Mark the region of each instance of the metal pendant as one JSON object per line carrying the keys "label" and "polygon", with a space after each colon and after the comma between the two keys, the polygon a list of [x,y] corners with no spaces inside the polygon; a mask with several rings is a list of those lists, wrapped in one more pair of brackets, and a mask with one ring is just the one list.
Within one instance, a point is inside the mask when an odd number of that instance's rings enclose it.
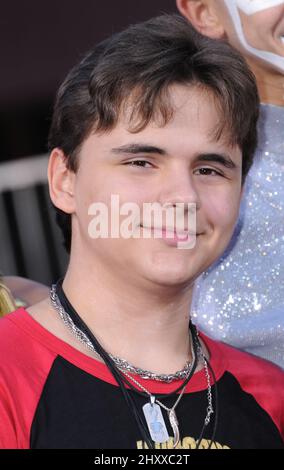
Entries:
{"label": "metal pendant", "polygon": [[154,404],[155,398],[151,396],[151,402],[144,405],[143,407],[143,411],[148,427],[152,440],[157,443],[163,443],[169,440],[169,436],[162,413],[160,406],[155,403]]}
{"label": "metal pendant", "polygon": [[178,424],[178,422],[175,411],[172,409],[168,412],[169,420],[170,421],[174,434],[174,442],[173,447],[175,448],[177,445],[180,439],[180,434]]}

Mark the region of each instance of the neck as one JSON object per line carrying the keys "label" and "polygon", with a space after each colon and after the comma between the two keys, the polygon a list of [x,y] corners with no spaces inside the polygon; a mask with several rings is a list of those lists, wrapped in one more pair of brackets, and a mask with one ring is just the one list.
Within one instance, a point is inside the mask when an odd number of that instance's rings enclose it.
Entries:
{"label": "neck", "polygon": [[[183,289],[173,289],[168,286],[149,286],[149,282],[141,282],[139,286],[127,273],[118,276],[108,270],[103,266],[96,262],[82,266],[80,260],[72,256],[63,284],[64,292],[74,308],[94,334],[100,343],[107,352],[124,359],[136,366],[157,373],[173,373],[183,368],[187,360],[191,360],[191,346],[188,330],[190,316],[189,314],[192,295],[192,287],[187,287]],[[80,271],[80,276],[76,275]]]}
{"label": "neck", "polygon": [[248,63],[250,66],[256,78],[260,97],[262,103],[275,105],[278,106],[284,106],[284,75],[272,69],[267,69],[263,68],[257,64],[247,59]]}

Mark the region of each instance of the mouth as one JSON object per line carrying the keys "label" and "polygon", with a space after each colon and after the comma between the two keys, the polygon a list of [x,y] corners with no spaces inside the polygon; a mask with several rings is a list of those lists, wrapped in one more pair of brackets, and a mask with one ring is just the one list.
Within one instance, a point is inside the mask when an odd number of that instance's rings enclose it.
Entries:
{"label": "mouth", "polygon": [[141,227],[150,230],[163,238],[166,236],[170,238],[175,238],[184,239],[182,240],[189,238],[189,237],[198,236],[199,234],[193,231],[188,230],[186,229],[177,231],[175,228],[162,226],[163,227],[152,227],[141,225],[139,226]]}
{"label": "mouth", "polygon": [[281,43],[282,42],[283,45],[284,43],[284,35],[281,35],[280,38]]}

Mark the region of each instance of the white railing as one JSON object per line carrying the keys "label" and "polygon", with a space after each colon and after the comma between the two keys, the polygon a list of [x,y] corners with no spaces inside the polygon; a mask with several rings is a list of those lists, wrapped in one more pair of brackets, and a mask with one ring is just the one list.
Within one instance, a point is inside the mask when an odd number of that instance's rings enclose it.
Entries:
{"label": "white railing", "polygon": [[48,155],[40,155],[37,156],[19,159],[0,163],[0,192],[7,190],[12,190],[20,189],[40,183],[47,183],[47,175]]}

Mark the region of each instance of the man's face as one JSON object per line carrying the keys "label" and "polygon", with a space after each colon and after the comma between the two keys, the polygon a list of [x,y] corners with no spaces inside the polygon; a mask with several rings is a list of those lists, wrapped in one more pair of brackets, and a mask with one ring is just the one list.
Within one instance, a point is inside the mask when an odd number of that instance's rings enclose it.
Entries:
{"label": "man's face", "polygon": [[[262,2],[258,0],[213,0],[215,11],[224,27],[229,42],[243,53],[250,61],[251,65],[255,63],[264,70],[271,69],[281,73],[283,70],[284,44],[284,1],[277,5],[270,6],[268,1]],[[267,54],[273,54],[273,58],[268,58]]]}
{"label": "man's face", "polygon": [[256,0],[177,0],[177,5],[183,15],[184,15],[191,21],[194,26],[204,34],[214,38],[226,38],[230,44],[240,51],[249,61],[251,66],[255,65],[265,71],[273,69],[278,74],[283,74],[284,40],[284,1]]}
{"label": "man's face", "polygon": [[[76,245],[83,247],[82,263],[88,263],[89,269],[100,264],[114,275],[136,283],[148,285],[157,284],[167,286],[188,285],[223,252],[230,239],[238,213],[241,194],[241,183],[242,161],[240,148],[226,144],[226,139],[217,141],[212,137],[214,129],[220,118],[212,97],[207,93],[196,88],[176,85],[169,91],[175,108],[172,120],[163,127],[153,121],[143,130],[137,133],[130,133],[126,117],[122,119],[112,131],[100,134],[94,133],[87,138],[83,144],[79,159],[79,169],[75,178],[75,212],[72,217],[73,243],[72,249],[76,251]],[[162,238],[142,238],[143,216],[135,230],[142,234],[140,238],[102,238],[92,239],[88,233],[88,226],[92,218],[88,213],[88,209],[93,202],[101,202],[110,207],[111,195],[119,195],[120,205],[127,202],[135,203],[142,209],[143,203],[157,203],[171,207],[176,203],[197,203],[196,222],[197,234],[195,247],[191,249],[179,249],[176,243]]]}
{"label": "man's face", "polygon": [[248,15],[244,12],[240,10],[241,19],[245,36],[249,45],[261,51],[267,51],[284,57],[284,1],[283,4],[262,10],[252,14]]}

